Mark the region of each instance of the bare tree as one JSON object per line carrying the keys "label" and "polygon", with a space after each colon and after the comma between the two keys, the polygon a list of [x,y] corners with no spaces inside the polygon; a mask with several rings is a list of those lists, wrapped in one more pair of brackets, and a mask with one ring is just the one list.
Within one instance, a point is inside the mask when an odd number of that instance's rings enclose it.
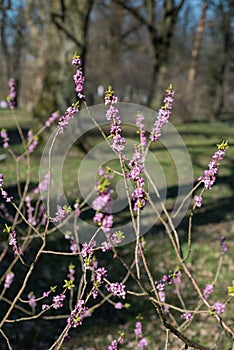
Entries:
{"label": "bare tree", "polygon": [[[0,2],[1,15],[0,20],[0,32],[2,53],[5,61],[6,69],[6,79],[14,78],[15,80],[17,93],[16,104],[17,105],[18,98],[20,94],[20,88],[22,75],[21,66],[22,58],[24,53],[25,47],[24,33],[25,29],[24,16],[24,8],[22,7],[14,8],[12,3],[10,0],[6,1],[2,0]],[[12,38],[9,41],[9,35]]]}
{"label": "bare tree", "polygon": [[234,17],[234,0],[222,1],[220,0],[218,7],[221,17],[221,25],[222,43],[222,47],[220,57],[220,63],[219,68],[217,72],[216,100],[214,106],[214,116],[216,120],[222,112],[224,106],[225,94],[224,88],[226,80],[226,75],[228,67],[228,63],[230,62],[233,45],[232,30],[232,25]]}
{"label": "bare tree", "polygon": [[206,20],[206,13],[208,6],[207,0],[203,0],[202,4],[201,13],[201,14],[197,28],[193,46],[191,57],[191,65],[188,73],[189,93],[190,94],[192,93],[193,87],[197,72],[198,59],[201,46],[202,37],[204,32]]}
{"label": "bare tree", "polygon": [[42,119],[57,108],[63,112],[67,105],[71,102],[72,90],[70,84],[71,68],[70,70],[71,57],[76,50],[82,58],[83,62],[85,62],[88,34],[88,28],[89,18],[94,0],[79,0],[74,1],[68,0],[49,0],[45,6],[47,14],[44,25],[46,28],[46,45],[44,65],[44,73],[41,93],[38,101],[34,109],[34,116]]}
{"label": "bare tree", "polygon": [[160,81],[167,70],[167,65],[169,56],[169,52],[178,15],[185,1],[181,0],[177,2],[173,0],[164,0],[162,12],[160,20],[156,15],[156,9],[157,1],[153,0],[146,0],[141,3],[141,6],[137,6],[135,1],[111,0],[126,10],[139,21],[142,25],[146,27],[150,37],[151,47],[151,79],[147,99],[147,104],[154,107],[157,100],[157,86],[160,85]]}

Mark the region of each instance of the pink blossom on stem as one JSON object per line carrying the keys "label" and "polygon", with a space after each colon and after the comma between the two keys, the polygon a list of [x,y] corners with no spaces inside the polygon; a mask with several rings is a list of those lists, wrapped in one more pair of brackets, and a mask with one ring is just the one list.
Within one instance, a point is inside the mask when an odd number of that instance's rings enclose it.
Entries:
{"label": "pink blossom on stem", "polygon": [[38,140],[36,136],[34,136],[32,130],[29,130],[28,133],[28,140],[29,144],[28,149],[29,153],[32,153],[36,147],[38,143]]}
{"label": "pink blossom on stem", "polygon": [[121,125],[121,117],[120,117],[118,108],[114,105],[118,102],[118,98],[115,96],[111,86],[109,86],[107,90],[105,92],[105,104],[108,108],[106,115],[107,120],[111,121],[110,130],[110,134],[109,138],[111,138],[113,142],[112,145],[112,149],[121,155],[122,155],[125,147],[125,139],[121,136],[122,130]]}
{"label": "pink blossom on stem", "polygon": [[8,84],[10,92],[8,96],[7,97],[7,101],[9,105],[10,109],[14,109],[16,106],[16,88],[15,81],[12,77],[10,80],[9,78]]}
{"label": "pink blossom on stem", "polygon": [[0,173],[0,191],[2,195],[2,196],[6,201],[7,202],[11,202],[13,199],[13,197],[8,195],[7,191],[6,191],[2,188],[4,184],[4,178],[3,174]]}
{"label": "pink blossom on stem", "polygon": [[186,311],[186,312],[181,315],[181,319],[182,318],[187,321],[191,319],[192,317],[191,313]]}
{"label": "pink blossom on stem", "polygon": [[134,332],[137,337],[141,336],[142,334],[142,325],[140,321],[138,321],[137,323],[136,321]]}
{"label": "pink blossom on stem", "polygon": [[58,112],[53,112],[49,118],[45,123],[45,125],[46,127],[50,127],[59,116]]}
{"label": "pink blossom on stem", "polygon": [[125,299],[126,293],[125,288],[126,286],[121,283],[117,282],[109,284],[108,285],[107,283],[106,288],[109,292],[113,293],[113,295],[118,297],[121,298]]}
{"label": "pink blossom on stem", "polygon": [[119,310],[123,308],[123,304],[121,302],[117,302],[114,307],[115,307],[115,309]]}
{"label": "pink blossom on stem", "polygon": [[4,232],[7,232],[9,235],[9,246],[13,246],[12,247],[14,254],[14,256],[22,255],[23,253],[21,249],[21,246],[17,243],[16,234],[15,230],[11,230],[13,229],[9,226],[8,227],[5,223],[5,227]]}
{"label": "pink blossom on stem", "polygon": [[196,207],[199,207],[199,209],[202,205],[202,197],[198,195],[195,195],[194,198]]}
{"label": "pink blossom on stem", "polygon": [[68,273],[67,276],[69,279],[69,280],[74,281],[75,279],[75,277],[74,276],[76,271],[75,270],[75,265],[71,264],[68,266],[69,271],[69,275]]}
{"label": "pink blossom on stem", "polygon": [[147,339],[144,337],[138,342],[138,348],[139,350],[143,350],[147,345],[148,347],[148,343],[149,344]]}
{"label": "pink blossom on stem", "polygon": [[36,301],[35,300],[36,298],[33,292],[30,292],[28,295],[29,304],[31,308],[35,308],[36,306]]}
{"label": "pink blossom on stem", "polygon": [[76,86],[75,89],[75,90],[77,93],[78,98],[81,99],[85,97],[83,93],[85,79],[83,75],[83,71],[81,66],[82,64],[82,62],[80,58],[76,53],[73,57],[72,61],[72,65],[77,66],[78,66],[76,73],[73,76],[74,81]]}
{"label": "pink blossom on stem", "polygon": [[228,248],[227,250],[227,245],[225,239],[225,237],[221,237],[220,240],[220,244],[222,252],[223,253],[227,252]]}
{"label": "pink blossom on stem", "polygon": [[118,345],[117,340],[114,340],[110,343],[112,344],[108,346],[108,350],[118,350]]}
{"label": "pink blossom on stem", "polygon": [[198,178],[198,180],[202,181],[204,183],[204,187],[207,189],[211,189],[214,184],[215,183],[218,172],[218,167],[220,163],[223,159],[228,148],[229,148],[228,143],[227,141],[223,141],[222,143],[217,145],[218,147],[218,151],[216,151],[212,157],[212,159],[208,166],[209,166],[207,170],[204,171],[204,175]]}
{"label": "pink blossom on stem", "polygon": [[61,295],[57,295],[53,297],[53,308],[55,309],[62,308],[63,306],[63,302],[66,297],[65,294],[59,294]]}
{"label": "pink blossom on stem", "polygon": [[0,189],[4,184],[4,179],[3,174],[0,173]]}
{"label": "pink blossom on stem", "polygon": [[204,298],[207,299],[208,299],[208,298],[213,291],[213,286],[214,288],[213,284],[206,284],[205,288],[203,292]]}
{"label": "pink blossom on stem", "polygon": [[14,273],[12,272],[8,272],[6,276],[4,284],[4,288],[10,288],[11,285],[13,281],[14,277]]}
{"label": "pink blossom on stem", "polygon": [[213,310],[214,308],[215,313],[219,314],[217,315],[224,313],[225,311],[225,304],[220,303],[222,302],[217,301],[212,307]]}
{"label": "pink blossom on stem", "polygon": [[82,325],[84,317],[87,317],[88,308],[85,305],[85,304],[84,300],[78,300],[78,301],[74,309],[72,310],[71,315],[68,319],[67,322],[69,326],[75,328],[78,326]]}
{"label": "pink blossom on stem", "polygon": [[146,147],[147,145],[147,143],[145,133],[146,133],[144,127],[144,122],[143,124],[144,117],[143,115],[139,113],[136,118],[136,125],[139,129],[140,139],[140,144],[142,147]]}
{"label": "pink blossom on stem", "polygon": [[70,121],[75,115],[78,111],[78,103],[68,107],[65,112],[64,116],[63,116],[59,119],[58,128],[58,132],[61,134],[63,134],[65,129],[68,127]]}
{"label": "pink blossom on stem", "polygon": [[153,142],[157,141],[160,138],[162,131],[163,126],[167,123],[168,123],[169,118],[170,118],[173,101],[174,93],[174,91],[171,84],[166,91],[166,96],[163,101],[164,105],[159,109],[158,116],[154,124],[154,126],[150,135],[150,140]]}
{"label": "pink blossom on stem", "polygon": [[37,222],[35,221],[33,215],[34,209],[31,204],[31,198],[28,196],[26,196],[25,201],[27,209],[27,216],[28,222],[32,224],[34,226],[35,226]]}
{"label": "pink blossom on stem", "polygon": [[0,135],[2,139],[3,143],[3,146],[5,149],[9,147],[9,142],[10,140],[8,136],[7,131],[6,129],[2,129],[0,133]]}
{"label": "pink blossom on stem", "polygon": [[37,186],[34,190],[34,193],[37,194],[41,192],[45,192],[48,191],[49,186],[50,178],[51,177],[49,173],[47,173],[46,175],[45,173],[44,179],[45,180],[43,180],[39,183],[38,188]]}

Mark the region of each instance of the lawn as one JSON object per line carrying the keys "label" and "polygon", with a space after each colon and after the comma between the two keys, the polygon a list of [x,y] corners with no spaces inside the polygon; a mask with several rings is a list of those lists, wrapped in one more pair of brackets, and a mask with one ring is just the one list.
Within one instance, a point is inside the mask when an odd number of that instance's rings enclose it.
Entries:
{"label": "lawn", "polygon": [[[194,183],[207,167],[213,154],[217,149],[216,145],[225,139],[229,140],[230,148],[220,167],[217,181],[212,190],[205,191],[202,208],[196,210],[193,220],[192,241],[192,249],[189,260],[189,264],[201,286],[205,287],[206,283],[211,283],[215,277],[218,259],[220,252],[219,241],[222,236],[226,237],[228,251],[224,256],[223,263],[212,299],[223,301],[227,296],[227,286],[231,284],[234,274],[233,254],[234,246],[234,160],[233,152],[234,142],[234,123],[190,123],[174,125],[185,143],[193,165],[193,179]],[[142,298],[133,297],[128,295],[125,302],[131,304],[130,308],[118,311],[114,309],[112,305],[105,305],[95,312],[94,316],[85,320],[84,327],[77,328],[71,332],[71,339],[63,345],[65,350],[80,349],[90,349],[103,350],[110,344],[112,337],[118,337],[118,330],[126,331],[126,342],[122,349],[136,349],[133,337],[135,317],[141,313],[144,333],[149,339],[148,350],[160,350],[164,348],[165,334],[152,306]],[[163,274],[173,272],[176,267],[176,257],[172,251],[170,243],[162,227],[156,223],[144,237],[147,242],[146,255],[148,264],[152,271],[155,280],[160,279]],[[55,336],[57,330],[66,322],[62,319],[58,321],[50,321],[40,320],[36,323],[30,322],[9,326],[8,332],[15,332],[14,343],[14,349],[41,349],[47,349],[41,338],[43,334],[46,340],[51,336]],[[215,349],[227,349],[230,343],[211,316],[205,328],[203,316],[197,316],[185,333],[190,338],[211,347],[216,343]],[[46,256],[41,259],[35,274],[28,283],[34,292],[44,289],[48,280],[56,284],[66,272],[67,266],[70,262],[70,258],[64,258],[63,262],[57,257]],[[166,204],[169,210],[173,208],[178,188],[178,178],[174,161],[166,148],[160,143],[151,147],[151,152],[156,156],[165,177],[167,188]],[[77,185],[78,170],[84,159],[77,147],[72,147],[69,152],[63,165],[63,179],[64,191],[69,199],[73,202],[80,194],[80,190]],[[1,153],[7,154],[7,158],[0,163],[0,173],[5,174],[5,183],[9,191],[13,191],[15,197],[17,196],[15,180],[15,165],[10,155],[6,150],[1,149]],[[39,178],[38,174],[43,146],[41,145],[33,152],[31,160],[31,171],[32,187],[36,185]],[[0,111],[0,122],[2,128],[8,128],[11,139],[18,140],[17,132],[9,111]],[[184,298],[188,307],[192,307],[196,304],[197,300],[189,282],[184,278],[181,283],[185,290]],[[21,110],[17,112],[16,119],[27,135],[27,130],[34,125],[29,114]],[[178,227],[178,232],[185,252],[187,244],[187,228],[190,208]],[[64,238],[58,232],[49,242],[50,249],[64,249]],[[90,150],[101,141],[100,137],[97,132],[87,136]],[[28,169],[28,164],[24,163],[20,167],[20,182],[24,183]],[[132,243],[120,249],[122,255],[130,259]],[[113,276],[123,275],[123,268],[115,262],[112,271]],[[93,171],[94,159],[86,159],[86,168],[87,176]],[[223,319],[233,324],[233,314],[230,306],[228,311],[224,314]],[[12,147],[16,155],[20,155],[23,147],[16,141]],[[181,343],[173,338],[170,349],[180,349]],[[169,288],[168,297],[171,302],[177,303],[173,290]],[[117,162],[113,160],[107,164],[111,167],[116,167]],[[175,320],[179,320],[180,315],[171,313]],[[128,220],[127,214],[123,212],[123,220]],[[35,242],[30,253],[32,255],[37,243]],[[134,283],[130,280],[129,285],[134,289]],[[2,230],[5,221],[0,220]],[[130,138],[136,141],[136,135]],[[32,344],[32,334],[35,339]],[[71,260],[75,264],[75,257]],[[47,282],[43,280],[45,275]]]}

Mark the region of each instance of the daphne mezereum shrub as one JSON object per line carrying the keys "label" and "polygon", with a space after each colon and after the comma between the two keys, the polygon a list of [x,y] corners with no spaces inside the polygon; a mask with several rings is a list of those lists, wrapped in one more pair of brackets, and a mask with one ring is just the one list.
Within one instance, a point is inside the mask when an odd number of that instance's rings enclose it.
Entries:
{"label": "daphne mezereum shrub", "polygon": [[[0,337],[1,348],[18,349],[14,336],[14,327],[25,323],[25,329],[43,319],[49,324],[58,318],[63,326],[47,343],[47,349],[63,349],[75,333],[71,329],[81,332],[91,318],[95,318],[98,310],[108,303],[119,312],[130,307],[132,296],[151,305],[164,336],[158,340],[148,336],[141,317],[132,311],[132,318],[136,317],[135,326],[125,332],[117,332],[105,347],[109,350],[122,349],[153,349],[157,343],[160,349],[215,349],[205,344],[201,336],[194,338],[187,330],[192,329],[198,316],[204,330],[208,327],[208,320],[213,319],[212,328],[216,322],[219,328],[226,336],[229,349],[234,349],[234,332],[232,328],[233,320],[227,320],[223,317],[229,308],[232,309],[233,285],[222,293],[222,300],[217,300],[212,297],[217,286],[218,277],[222,270],[223,257],[228,250],[224,236],[220,242],[220,251],[217,258],[217,271],[212,282],[208,281],[205,287],[199,283],[196,273],[196,265],[189,262],[192,243],[192,220],[194,212],[203,206],[203,194],[214,187],[219,167],[229,146],[226,140],[221,143],[208,165],[208,169],[200,176],[195,185],[181,200],[174,213],[169,212],[161,199],[161,192],[147,165],[147,157],[150,151],[150,147],[162,139],[165,127],[171,116],[174,98],[174,91],[172,85],[167,88],[163,103],[150,130],[144,126],[148,120],[140,108],[134,117],[137,139],[129,146],[122,114],[123,110],[113,89],[109,86],[105,92],[103,108],[102,123],[96,118],[95,110],[87,106],[84,93],[84,80],[80,57],[75,54],[72,61],[76,71],[73,77],[78,100],[67,108],[60,118],[57,112],[53,113],[38,132],[29,131],[26,138],[15,119],[22,142],[23,152],[19,156],[13,149],[6,129],[0,131],[3,146],[9,153],[15,163],[17,195],[13,196],[5,185],[8,174],[3,174],[0,169],[1,216],[3,225],[1,244],[1,280],[0,300],[1,304]],[[55,170],[55,165],[63,165],[56,158],[63,148],[60,140],[68,140],[70,147],[73,141],[67,133],[71,122],[76,119],[81,124],[83,110],[100,134],[116,162],[109,165],[102,153],[98,160],[99,164],[98,170],[90,168],[86,159],[85,177],[94,172],[95,182],[86,197],[82,196],[71,203],[66,203],[55,195],[55,190],[59,187],[60,176]],[[173,271],[157,272],[157,262],[152,270],[146,248],[148,243],[142,232],[144,214],[149,208],[164,228],[175,258]],[[31,157],[38,144],[38,137],[44,130],[54,126],[54,131],[45,156],[46,162],[43,166],[43,175],[36,186],[31,174]],[[61,272],[60,281],[55,287],[47,275],[47,266],[40,265],[40,261],[47,254],[51,261],[65,257],[72,258],[72,263],[65,267],[62,263],[56,265],[56,272]],[[180,212],[191,195],[187,236],[187,243],[182,246],[174,219]],[[120,179],[126,200],[124,207],[117,210],[115,206],[116,194],[115,186]],[[10,94],[7,99],[14,119],[15,101],[16,97],[14,79],[9,82]],[[132,237],[129,229],[123,230],[124,223],[120,224],[120,211],[125,213],[125,220],[130,220]],[[121,278],[112,273],[117,260],[125,273]],[[25,164],[27,169],[25,182],[21,182],[20,163]],[[37,289],[37,273],[44,282],[45,290]],[[58,231],[63,242],[61,250],[51,244],[58,241]],[[192,291],[193,303],[188,300],[188,289]],[[122,251],[125,244],[128,248],[127,257]],[[88,221],[87,229],[82,229],[84,221]],[[149,240],[158,240],[155,236],[149,234]],[[31,290],[31,279],[35,284],[35,290]],[[216,327],[208,332],[218,332]],[[161,261],[159,252],[156,260]],[[109,131],[102,127],[108,125]],[[66,267],[67,272],[61,277]],[[29,348],[25,343],[24,349]],[[174,348],[173,341],[177,342]]]}

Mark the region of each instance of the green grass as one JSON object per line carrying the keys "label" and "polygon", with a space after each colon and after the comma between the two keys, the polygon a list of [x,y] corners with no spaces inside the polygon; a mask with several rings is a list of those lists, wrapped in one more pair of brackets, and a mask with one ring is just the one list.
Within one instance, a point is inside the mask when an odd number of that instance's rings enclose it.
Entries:
{"label": "green grass", "polygon": [[[228,244],[228,251],[224,258],[222,267],[212,299],[213,302],[226,300],[227,288],[233,278],[234,224],[234,217],[233,213],[234,201],[233,182],[234,177],[233,154],[232,147],[220,166],[217,182],[213,189],[205,192],[202,208],[196,211],[193,221],[192,248],[189,260],[189,265],[202,287],[214,280],[220,250],[219,243],[220,237],[225,236]],[[117,337],[120,323],[120,329],[128,332],[126,344],[123,349],[134,349],[133,334],[135,318],[140,312],[144,318],[143,325],[144,335],[149,337],[150,343],[148,350],[155,350],[163,348],[165,333],[161,326],[153,308],[142,298],[127,297],[126,302],[130,302],[131,306],[128,310],[115,311],[112,306],[105,306],[96,312],[96,317],[85,320],[86,327],[80,328],[72,332],[71,341],[64,345],[64,349],[69,350],[81,346],[93,346],[97,349],[103,350],[111,341],[111,335]],[[202,175],[216,149],[216,144],[227,138],[232,146],[234,145],[233,125],[224,123],[207,124],[187,123],[175,125],[177,129],[185,142],[193,163],[194,180]],[[170,243],[161,226],[157,225],[145,236],[147,243],[146,257],[153,274],[155,280],[160,279],[162,275],[174,270],[177,264],[175,255],[172,251]],[[65,192],[72,201],[80,194],[77,188],[77,173],[82,160],[79,152],[74,146],[66,158],[63,168],[63,181]],[[33,289],[36,285],[41,291],[44,287],[43,280],[45,272],[51,279],[51,285],[58,283],[61,276],[66,274],[66,268],[69,263],[68,259],[62,263],[51,257],[43,257],[40,263],[37,276],[32,278],[30,285]],[[175,166],[166,149],[165,150],[160,143],[151,149],[155,153],[164,172],[169,190],[168,206],[172,208],[177,187],[177,179]],[[205,324],[202,317],[198,316],[187,331],[186,335],[195,341],[201,342],[205,345],[212,346],[214,339],[220,330],[211,316]],[[15,185],[15,165],[9,153],[7,159],[0,163],[0,172],[5,175],[5,185],[10,188]],[[37,149],[32,155],[31,164],[32,184],[37,185],[41,154]],[[184,277],[183,282],[185,299],[187,307],[193,307],[197,300],[189,281]],[[188,216],[186,216],[178,228],[184,252],[187,248],[187,230]],[[17,119],[22,127],[29,128],[32,124],[31,116],[20,110],[17,114]],[[13,129],[14,125],[9,113],[0,111],[1,127]],[[50,243],[53,249],[64,249],[64,240],[59,233]],[[28,163],[22,163],[20,170],[20,178],[22,185],[26,178],[28,170]],[[217,340],[218,349],[226,349],[230,344],[225,340],[222,332],[221,338]],[[129,259],[132,245],[121,247],[121,253]],[[116,262],[114,268],[111,273],[118,278],[123,272]],[[172,289],[168,288],[167,300],[178,303]],[[100,138],[95,135],[88,139],[91,148],[99,142]],[[87,174],[93,170],[93,160],[86,160]],[[13,147],[15,154],[20,155],[23,148],[16,143]],[[223,317],[225,321],[231,320],[233,316],[230,305],[229,311]],[[39,325],[40,332],[50,333],[49,329],[44,329],[46,322]],[[181,344],[175,339],[171,349],[180,349]],[[181,318],[175,311],[172,315],[177,319]],[[25,337],[30,339],[31,333],[27,330]],[[108,165],[115,167],[117,161],[113,161]],[[64,324],[62,320],[58,327]],[[6,153],[6,149],[0,151]],[[133,289],[133,283],[129,282]]]}

